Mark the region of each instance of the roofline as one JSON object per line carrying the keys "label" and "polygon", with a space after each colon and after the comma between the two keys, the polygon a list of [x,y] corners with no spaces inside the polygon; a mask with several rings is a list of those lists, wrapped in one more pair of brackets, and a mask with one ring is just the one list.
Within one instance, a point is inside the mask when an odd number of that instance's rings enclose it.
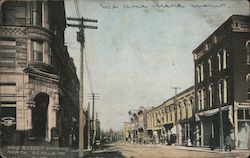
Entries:
{"label": "roofline", "polygon": [[232,15],[223,22],[218,28],[205,39],[201,44],[192,51],[192,54],[195,54],[199,52],[195,52],[203,45],[217,32],[223,27],[227,24],[225,23],[229,23],[228,22],[236,17],[245,18],[249,18],[250,16],[248,15],[240,15],[234,14],[236,15]]}

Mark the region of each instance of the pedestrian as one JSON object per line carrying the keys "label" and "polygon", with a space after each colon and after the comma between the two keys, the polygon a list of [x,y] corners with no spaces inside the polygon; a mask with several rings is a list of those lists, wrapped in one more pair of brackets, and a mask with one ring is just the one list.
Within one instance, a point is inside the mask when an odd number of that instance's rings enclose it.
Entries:
{"label": "pedestrian", "polygon": [[231,152],[232,147],[233,143],[232,139],[229,134],[228,136],[227,134],[225,141],[225,146],[226,144],[225,149],[225,151],[229,151],[228,150]]}

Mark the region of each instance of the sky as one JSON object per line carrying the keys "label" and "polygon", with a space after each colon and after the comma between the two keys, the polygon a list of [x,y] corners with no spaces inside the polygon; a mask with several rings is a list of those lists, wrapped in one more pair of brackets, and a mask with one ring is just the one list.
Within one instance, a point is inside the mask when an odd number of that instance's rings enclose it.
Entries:
{"label": "sky", "polygon": [[[98,20],[97,23],[86,23],[84,24],[98,26],[98,30],[90,29],[85,29],[85,50],[87,62],[85,60],[84,81],[84,106],[87,107],[89,95],[91,93],[88,73],[90,76],[93,92],[99,95],[99,99],[95,101],[95,109],[101,122],[101,128],[107,130],[111,128],[115,130],[122,129],[123,122],[129,121],[128,111],[132,109],[137,109],[141,106],[147,107],[158,106],[166,100],[174,96],[174,90],[170,87],[182,87],[179,91],[183,91],[194,84],[194,66],[192,52],[198,46],[224,22],[233,14],[249,15],[249,3],[244,0],[233,0],[203,1],[199,0],[179,1],[145,1],[111,0],[107,1],[101,0],[86,0],[88,1],[78,0],[79,11],[81,16],[85,18]],[[76,40],[76,34],[77,28],[67,27],[65,34],[65,42],[68,47],[69,54],[74,60],[79,75],[80,44]],[[65,0],[66,17],[77,17],[74,0]],[[72,21],[67,21],[67,23],[75,23]],[[89,72],[86,69],[87,65]]]}

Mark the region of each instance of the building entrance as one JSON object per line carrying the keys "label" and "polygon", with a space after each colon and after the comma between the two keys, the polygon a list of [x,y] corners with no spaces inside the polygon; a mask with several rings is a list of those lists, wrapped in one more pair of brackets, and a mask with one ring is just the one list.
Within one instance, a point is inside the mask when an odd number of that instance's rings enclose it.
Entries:
{"label": "building entrance", "polygon": [[32,133],[36,140],[37,139],[45,139],[47,134],[48,124],[48,109],[49,99],[49,95],[45,93],[38,93],[34,99],[35,103],[35,106],[32,111],[32,126],[33,128]]}

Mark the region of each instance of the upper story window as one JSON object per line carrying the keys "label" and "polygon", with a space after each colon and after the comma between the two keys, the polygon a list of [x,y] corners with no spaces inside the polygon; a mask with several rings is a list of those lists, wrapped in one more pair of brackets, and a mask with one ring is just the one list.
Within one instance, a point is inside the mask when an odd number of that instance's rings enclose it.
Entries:
{"label": "upper story window", "polygon": [[224,48],[223,50],[223,69],[226,69],[227,67],[227,52]]}
{"label": "upper story window", "polygon": [[197,65],[196,69],[197,75],[197,79],[198,83],[204,80],[204,71],[203,64],[198,64],[200,65]]}
{"label": "upper story window", "polygon": [[33,25],[37,25],[41,26],[42,24],[42,2],[40,1],[33,1],[32,6],[32,23]]}
{"label": "upper story window", "polygon": [[212,107],[213,105],[213,86],[211,83],[209,86],[209,107]]}
{"label": "upper story window", "polygon": [[227,98],[228,94],[228,90],[227,81],[225,78],[223,81],[223,103],[227,103],[228,101],[228,96]]}
{"label": "upper story window", "polygon": [[222,91],[222,88],[221,83],[218,83],[218,96],[219,104],[223,103],[222,102],[222,93],[221,95]]}
{"label": "upper story window", "polygon": [[209,74],[210,78],[212,75],[212,63],[211,58],[208,59],[208,64]]}
{"label": "upper story window", "polygon": [[246,47],[247,59],[247,65],[250,65],[250,41],[249,39],[246,43]]}
{"label": "upper story window", "polygon": [[200,80],[200,71],[199,64],[196,68],[197,77],[197,81],[199,84]]}
{"label": "upper story window", "polygon": [[217,56],[218,60],[218,70],[221,71],[221,56],[218,52]]}
{"label": "upper story window", "polygon": [[200,67],[201,77],[201,81],[205,80],[204,79],[204,71],[203,64],[201,64]]}
{"label": "upper story window", "polygon": [[15,68],[16,64],[16,41],[14,40],[0,40],[0,67]]}
{"label": "upper story window", "polygon": [[198,110],[199,110],[203,109],[201,108],[202,104],[202,94],[200,93],[202,93],[200,89],[197,93],[198,101]]}
{"label": "upper story window", "polygon": [[32,42],[33,54],[33,61],[43,62],[43,43],[39,41],[34,41]]}
{"label": "upper story window", "polygon": [[0,24],[3,25],[20,26],[25,26],[26,22],[26,17],[25,12],[26,6],[26,2],[16,1],[7,1],[2,4],[0,12]]}

